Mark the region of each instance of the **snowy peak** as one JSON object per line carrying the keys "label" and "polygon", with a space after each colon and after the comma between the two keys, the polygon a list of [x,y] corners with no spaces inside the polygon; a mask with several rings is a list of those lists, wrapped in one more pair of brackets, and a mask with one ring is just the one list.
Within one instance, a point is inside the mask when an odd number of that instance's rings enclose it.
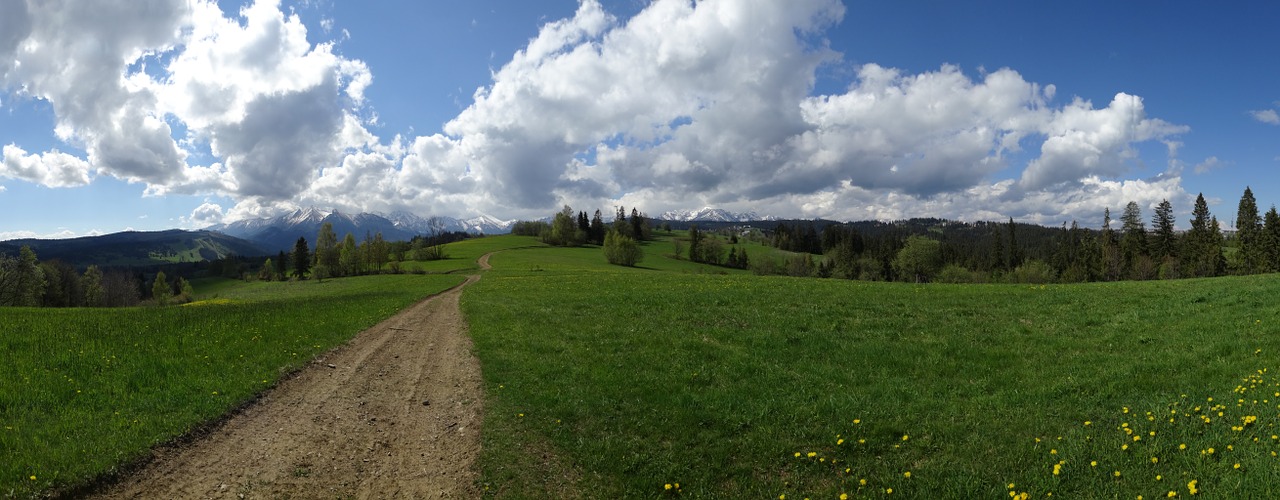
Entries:
{"label": "snowy peak", "polygon": [[678,210],[665,212],[658,219],[663,220],[689,222],[743,222],[767,220],[777,220],[772,216],[759,216],[755,211],[739,212],[733,212],[718,208],[706,207],[696,211]]}
{"label": "snowy peak", "polygon": [[[399,211],[387,215],[372,213],[349,214],[334,210],[325,210],[309,207],[275,217],[243,220],[227,224],[214,225],[206,229],[249,240],[271,249],[288,250],[300,236],[312,242],[323,223],[331,223],[339,239],[349,232],[361,239],[367,234],[382,233],[387,240],[407,240],[417,235],[429,234],[436,231],[455,232],[466,232],[476,234],[496,234],[509,232],[513,221],[504,221],[485,215],[463,220],[447,217],[425,218],[409,212]],[[436,227],[432,227],[432,218],[437,221]]]}

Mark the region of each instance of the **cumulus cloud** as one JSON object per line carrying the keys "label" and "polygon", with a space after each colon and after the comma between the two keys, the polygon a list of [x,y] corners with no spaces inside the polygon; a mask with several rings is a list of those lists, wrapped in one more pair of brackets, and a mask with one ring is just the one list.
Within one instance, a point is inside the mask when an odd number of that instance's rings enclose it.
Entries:
{"label": "cumulus cloud", "polygon": [[[58,138],[85,149],[91,170],[148,185],[148,195],[214,193],[266,200],[293,199],[302,193],[323,166],[337,162],[345,116],[364,102],[363,92],[373,79],[363,62],[335,55],[332,43],[311,44],[299,16],[282,12],[278,0],[258,0],[229,17],[213,2],[197,0],[189,2],[117,0],[75,6],[58,3],[6,2],[0,5],[4,28],[0,37],[0,62],[4,87],[49,102],[56,113]],[[220,161],[210,165],[189,165],[189,149],[205,144]],[[72,185],[62,175],[53,182],[27,175],[22,178],[49,185]]]}
{"label": "cumulus cloud", "polygon": [[1266,109],[1264,110],[1256,110],[1250,111],[1251,116],[1258,121],[1262,123],[1274,125],[1280,125],[1280,113],[1279,115],[1275,109]]}
{"label": "cumulus cloud", "polygon": [[38,154],[29,154],[20,147],[11,144],[3,147],[2,161],[0,161],[0,177],[19,179],[51,187],[67,187],[87,185],[90,181],[90,167],[87,162],[74,156],[54,150]]}
{"label": "cumulus cloud", "polygon": [[[334,41],[313,43],[297,14],[282,12],[278,0],[259,0],[230,14],[208,0],[177,4],[114,0],[75,10],[56,3],[0,2],[0,69],[5,87],[50,102],[57,115],[57,135],[87,152],[85,160],[53,151],[35,155],[6,147],[3,175],[49,185],[79,185],[102,173],[147,184],[146,194],[220,194],[236,201],[230,209],[206,203],[191,214],[190,221],[260,217],[312,204],[354,211],[406,209],[425,214],[540,217],[566,203],[579,207],[639,206],[651,212],[708,205],[792,215],[854,219],[927,215],[973,219],[1014,218],[1048,223],[1100,213],[1103,207],[1184,198],[1175,153],[1185,127],[1147,116],[1141,97],[1119,93],[1102,108],[1078,97],[1059,105],[1055,85],[1031,82],[1009,68],[972,77],[951,64],[918,74],[870,63],[854,66],[848,87],[831,95],[812,95],[819,67],[844,64],[822,37],[846,15],[839,0],[777,2],[656,0],[625,21],[614,17],[595,0],[582,0],[573,16],[548,22],[474,93],[470,104],[433,136],[379,138],[358,116],[376,116],[364,95],[374,76],[363,62],[336,53]],[[1168,143],[1171,169],[1154,179],[1133,179],[1139,144],[1149,141]],[[206,146],[214,161],[192,165],[191,159]]]}
{"label": "cumulus cloud", "polygon": [[187,219],[189,222],[197,227],[205,227],[216,224],[221,223],[224,215],[222,207],[218,204],[206,201],[192,211],[190,215]]}

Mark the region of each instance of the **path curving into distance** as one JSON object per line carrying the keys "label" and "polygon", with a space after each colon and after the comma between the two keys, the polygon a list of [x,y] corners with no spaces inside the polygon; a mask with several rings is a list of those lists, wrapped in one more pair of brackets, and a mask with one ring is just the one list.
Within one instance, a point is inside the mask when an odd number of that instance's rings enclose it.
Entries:
{"label": "path curving into distance", "polygon": [[[462,289],[481,278],[474,274],[459,286],[425,299],[361,333],[346,344],[324,355],[204,436],[184,445],[157,449],[146,466],[100,491],[98,498],[472,498],[481,496],[475,485],[474,460],[479,456],[483,401],[481,372],[458,304]],[[482,270],[490,269],[488,253],[476,261]]]}

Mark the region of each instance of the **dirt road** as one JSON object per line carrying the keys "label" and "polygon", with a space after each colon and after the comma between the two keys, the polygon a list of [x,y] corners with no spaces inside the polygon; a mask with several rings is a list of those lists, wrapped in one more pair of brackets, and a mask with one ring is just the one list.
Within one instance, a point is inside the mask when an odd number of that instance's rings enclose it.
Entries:
{"label": "dirt road", "polygon": [[[475,488],[473,464],[480,450],[479,435],[483,403],[480,370],[458,305],[462,288],[480,278],[476,274],[460,286],[423,301],[360,334],[345,345],[325,355],[202,438],[180,447],[160,449],[145,467],[99,494],[104,498],[470,498],[480,496]],[[488,254],[479,260],[482,269],[488,269]]]}

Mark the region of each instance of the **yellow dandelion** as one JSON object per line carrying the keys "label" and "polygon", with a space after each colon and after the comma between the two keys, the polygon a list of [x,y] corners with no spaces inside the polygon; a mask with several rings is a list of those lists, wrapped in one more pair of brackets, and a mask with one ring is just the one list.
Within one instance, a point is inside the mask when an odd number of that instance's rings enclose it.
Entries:
{"label": "yellow dandelion", "polygon": [[1167,493],[1167,498],[1173,498],[1177,496],[1177,492],[1172,490]]}
{"label": "yellow dandelion", "polygon": [[906,441],[909,439],[909,435],[905,434],[902,437],[902,441]]}
{"label": "yellow dandelion", "polygon": [[842,445],[844,441],[843,439],[838,439],[836,444],[838,445]]}
{"label": "yellow dandelion", "polygon": [[886,490],[886,494],[891,494],[893,493],[893,489],[891,488],[887,488]]}
{"label": "yellow dandelion", "polygon": [[839,498],[841,499],[839,500],[848,500],[848,496],[846,493],[842,493]]}
{"label": "yellow dandelion", "polygon": [[1239,463],[1235,463],[1233,466],[1233,468],[1238,470],[1239,469],[1241,468],[1241,464]]}
{"label": "yellow dandelion", "polygon": [[29,479],[33,481],[37,480],[37,476],[33,475],[32,475],[28,477],[30,478]]}
{"label": "yellow dandelion", "polygon": [[1116,477],[1121,477],[1122,474],[1121,471],[1117,470],[1113,472],[1113,476]]}
{"label": "yellow dandelion", "polygon": [[672,485],[669,483],[665,484],[664,485],[664,490],[670,490],[672,489]]}
{"label": "yellow dandelion", "polygon": [[860,486],[864,486],[867,484],[867,480],[864,478],[860,479],[859,480],[859,484]]}
{"label": "yellow dandelion", "polygon": [[816,456],[818,454],[815,452],[808,452],[807,455],[810,458],[812,458]]}
{"label": "yellow dandelion", "polygon": [[910,478],[911,476],[911,472],[909,471],[905,471],[903,474],[904,478]]}
{"label": "yellow dandelion", "polygon": [[1154,456],[1150,458],[1151,462],[1151,463],[1155,464],[1159,462],[1159,461],[1158,457],[1154,457]]}
{"label": "yellow dandelion", "polygon": [[1179,448],[1179,450],[1185,450],[1187,447],[1185,443],[1180,443]]}
{"label": "yellow dandelion", "polygon": [[1096,460],[1090,462],[1091,467],[1097,467],[1098,463]]}
{"label": "yellow dandelion", "polygon": [[853,422],[855,424],[860,424],[860,419],[854,419]]}

